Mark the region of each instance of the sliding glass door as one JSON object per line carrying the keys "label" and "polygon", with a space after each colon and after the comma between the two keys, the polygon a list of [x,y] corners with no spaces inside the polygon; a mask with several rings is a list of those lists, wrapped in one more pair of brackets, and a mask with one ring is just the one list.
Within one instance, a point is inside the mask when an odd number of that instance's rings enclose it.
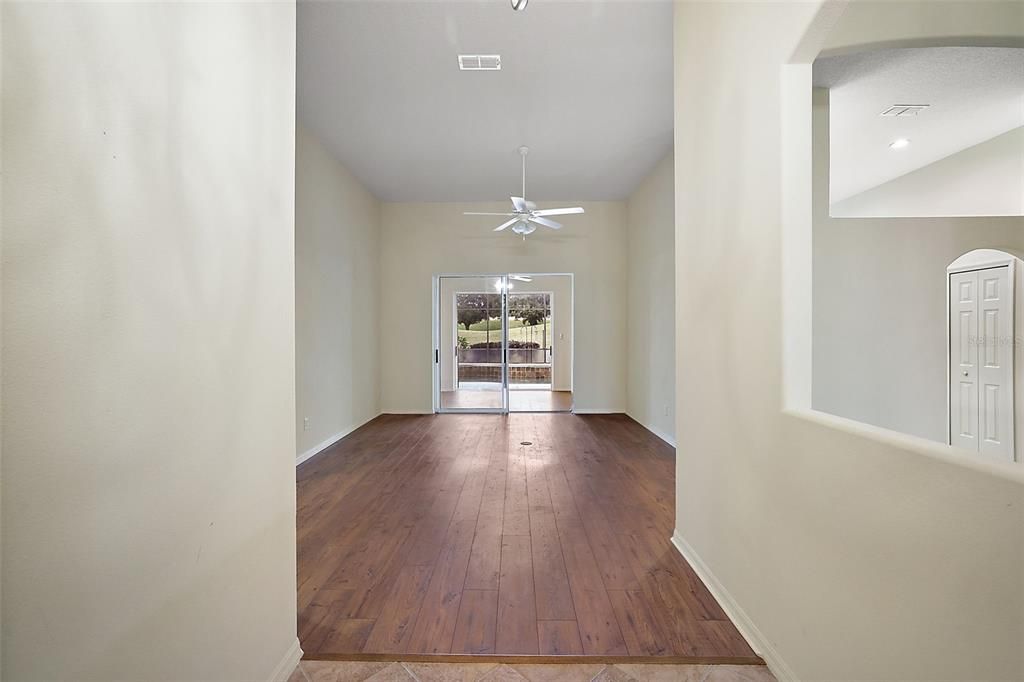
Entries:
{"label": "sliding glass door", "polygon": [[441,412],[507,412],[506,317],[506,303],[507,275],[495,276],[447,276],[438,278],[438,341],[437,358],[439,385],[438,404]]}
{"label": "sliding glass door", "polygon": [[[438,276],[435,283],[435,339],[434,406],[439,412],[547,412],[570,411],[572,406],[572,276],[568,274],[542,275],[509,274]],[[556,319],[556,305],[560,316]]]}

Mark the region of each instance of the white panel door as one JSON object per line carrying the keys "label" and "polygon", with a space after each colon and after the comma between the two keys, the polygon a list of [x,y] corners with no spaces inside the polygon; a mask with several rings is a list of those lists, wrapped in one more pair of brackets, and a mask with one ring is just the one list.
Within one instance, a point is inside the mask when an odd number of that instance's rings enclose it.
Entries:
{"label": "white panel door", "polygon": [[1008,266],[949,274],[950,372],[950,442],[954,445],[1010,460],[1014,460],[1013,437],[1013,315],[1012,294]]}
{"label": "white panel door", "polygon": [[950,377],[950,444],[972,450],[978,451],[978,346],[976,342],[978,334],[978,271],[949,274]]}
{"label": "white panel door", "polygon": [[1012,373],[1013,333],[1009,267],[999,267],[978,271],[978,294],[979,302],[978,325],[978,352],[979,452],[1013,460],[1013,377]]}

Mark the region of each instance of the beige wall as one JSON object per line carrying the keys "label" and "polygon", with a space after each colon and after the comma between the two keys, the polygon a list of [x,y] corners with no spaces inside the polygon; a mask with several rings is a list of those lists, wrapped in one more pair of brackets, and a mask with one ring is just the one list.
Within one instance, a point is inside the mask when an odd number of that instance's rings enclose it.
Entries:
{"label": "beige wall", "polygon": [[[820,46],[821,54],[830,55],[859,51],[866,48],[921,46],[937,46],[941,44],[1020,47],[1021,30],[1024,25],[1024,4],[1014,0],[949,0],[939,3],[934,0],[852,0],[835,4],[842,12],[840,18],[828,32]],[[955,37],[953,42],[944,41],[944,37]]]}
{"label": "beige wall", "polygon": [[[385,203],[382,207],[381,257],[381,411],[386,412],[431,412],[432,350],[431,280],[433,275],[493,272],[551,272],[575,274],[575,368],[573,383],[577,410],[624,412],[626,379],[625,356],[626,254],[625,204],[618,202],[585,202],[585,215],[564,217],[565,228],[557,233],[543,228],[524,240],[508,233],[494,234],[489,221],[462,215],[463,211],[505,211],[507,203]],[[552,202],[552,205],[573,205],[577,202]]]}
{"label": "beige wall", "polygon": [[[828,91],[816,89],[814,108],[815,142],[813,407],[833,414],[945,443],[947,410],[947,336],[946,267],[959,256],[976,248],[999,248],[1014,251],[1024,250],[1024,220],[1018,217],[837,219],[828,217]],[[1022,413],[1018,419],[1024,424],[1024,399],[1015,406]]]}
{"label": "beige wall", "polygon": [[[871,679],[1024,679],[1024,477],[1005,466],[964,466],[943,446],[923,447],[916,440],[794,416],[783,411],[783,315],[792,316],[781,298],[783,240],[781,175],[810,178],[809,167],[783,167],[780,66],[788,60],[822,3],[680,3],[675,6],[677,396],[681,408],[677,416],[677,542],[699,560],[780,674],[808,680]],[[967,33],[991,18],[984,7],[965,10],[936,2],[932,16],[911,12],[915,35],[961,31],[943,18],[956,18]],[[866,25],[899,37],[900,18],[876,13]],[[680,329],[687,320],[701,320],[701,333],[684,335]],[[808,65],[804,92],[810,105],[810,69]]]}
{"label": "beige wall", "polygon": [[267,680],[296,642],[293,216],[295,9],[289,4],[8,3],[3,3],[3,380],[3,678],[9,680]]}
{"label": "beige wall", "polygon": [[968,148],[831,205],[829,212],[833,217],[864,217],[991,216],[1024,216],[1024,125]]}
{"label": "beige wall", "polygon": [[[297,454],[302,460],[379,414],[379,291],[378,284],[380,204],[349,171],[336,161],[312,133],[300,125],[297,130],[296,153],[296,406]],[[308,429],[304,430],[304,419],[309,418]]]}
{"label": "beige wall", "polygon": [[674,159],[670,152],[641,183],[627,201],[628,247],[628,324],[627,411],[632,417],[670,443],[675,443],[675,405],[674,366],[675,328],[674,311],[675,289],[673,250],[674,232]]}

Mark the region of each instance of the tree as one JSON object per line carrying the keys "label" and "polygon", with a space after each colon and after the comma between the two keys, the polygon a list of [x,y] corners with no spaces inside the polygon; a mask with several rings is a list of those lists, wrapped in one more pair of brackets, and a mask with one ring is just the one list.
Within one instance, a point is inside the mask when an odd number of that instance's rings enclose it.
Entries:
{"label": "tree", "polygon": [[486,309],[467,308],[458,310],[458,323],[464,326],[468,332],[473,324],[488,319],[488,314]]}
{"label": "tree", "polygon": [[468,331],[473,324],[489,319],[489,302],[490,295],[484,294],[461,293],[457,295],[457,310],[458,324],[463,325]]}
{"label": "tree", "polygon": [[511,316],[521,321],[528,326],[534,326],[542,323],[548,316],[547,296],[543,294],[517,294],[510,297]]}

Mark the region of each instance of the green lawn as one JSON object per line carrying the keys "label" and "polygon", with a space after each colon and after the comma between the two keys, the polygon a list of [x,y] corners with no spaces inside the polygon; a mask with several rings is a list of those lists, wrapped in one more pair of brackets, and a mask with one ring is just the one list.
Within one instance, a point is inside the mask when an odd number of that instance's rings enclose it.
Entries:
{"label": "green lawn", "polygon": [[[543,324],[532,326],[524,326],[520,320],[510,320],[509,339],[520,341],[532,341],[542,345],[544,344]],[[480,343],[487,341],[486,322],[482,321],[473,325],[468,332],[463,326],[458,327],[457,336],[465,339],[469,344]],[[490,319],[491,327],[490,341],[501,341],[500,321]],[[549,346],[551,341],[552,326],[549,321],[547,328],[547,339]]]}
{"label": "green lawn", "polygon": [[[475,323],[470,326],[470,331],[487,331],[489,327],[492,331],[501,329],[501,320],[493,318]],[[523,321],[516,319],[509,320],[509,328],[511,329],[523,326]],[[460,325],[459,329],[462,332],[466,332],[465,327]]]}

